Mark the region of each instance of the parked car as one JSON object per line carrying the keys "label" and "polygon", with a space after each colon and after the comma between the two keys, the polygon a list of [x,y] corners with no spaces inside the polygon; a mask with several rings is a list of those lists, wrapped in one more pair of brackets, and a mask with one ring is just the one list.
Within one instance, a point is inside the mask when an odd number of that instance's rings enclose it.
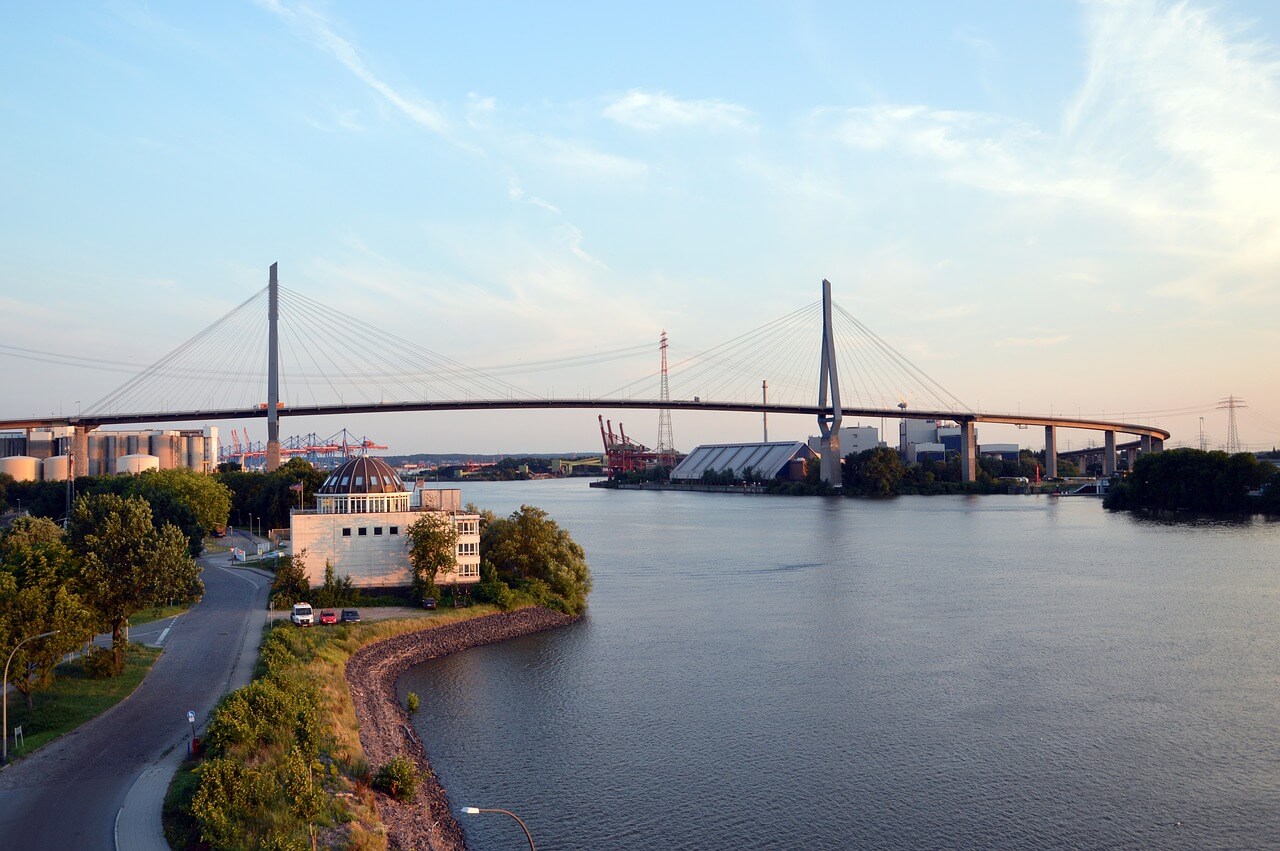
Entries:
{"label": "parked car", "polygon": [[292,607],[291,621],[299,627],[314,625],[314,615],[312,607],[309,603],[299,602]]}
{"label": "parked car", "polygon": [[338,614],[333,610],[321,610],[319,621],[321,625],[332,625],[338,623]]}
{"label": "parked car", "polygon": [[361,616],[357,609],[343,609],[340,618],[341,622],[346,623],[357,623],[361,622]]}
{"label": "parked car", "polygon": [[433,610],[437,608],[437,602],[435,598],[424,598],[422,605],[424,609]]}

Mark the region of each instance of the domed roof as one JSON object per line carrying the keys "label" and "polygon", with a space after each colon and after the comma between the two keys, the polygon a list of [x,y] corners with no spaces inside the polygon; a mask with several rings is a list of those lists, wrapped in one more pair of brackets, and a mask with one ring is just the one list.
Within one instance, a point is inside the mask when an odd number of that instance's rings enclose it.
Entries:
{"label": "domed roof", "polygon": [[365,456],[360,456],[348,460],[333,471],[316,493],[322,495],[372,494],[399,493],[407,492],[407,488],[393,469],[381,459]]}

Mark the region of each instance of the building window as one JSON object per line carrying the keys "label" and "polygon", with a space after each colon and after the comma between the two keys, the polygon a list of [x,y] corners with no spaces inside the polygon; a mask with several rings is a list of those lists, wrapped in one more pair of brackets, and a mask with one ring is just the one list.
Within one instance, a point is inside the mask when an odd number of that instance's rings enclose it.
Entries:
{"label": "building window", "polygon": [[346,487],[349,481],[349,477],[348,476],[344,476],[341,480],[341,486]]}
{"label": "building window", "polygon": [[357,476],[354,483],[357,488],[363,485],[363,476]]}
{"label": "building window", "polygon": [[366,527],[360,527],[357,533],[361,536],[366,536],[368,531]]}
{"label": "building window", "polygon": [[344,527],[342,530],[342,537],[351,537],[351,527]]}
{"label": "building window", "polygon": [[399,533],[398,526],[390,526],[389,529],[389,535],[398,535]]}
{"label": "building window", "polygon": [[375,536],[381,536],[383,533],[383,527],[374,527],[373,532]]}

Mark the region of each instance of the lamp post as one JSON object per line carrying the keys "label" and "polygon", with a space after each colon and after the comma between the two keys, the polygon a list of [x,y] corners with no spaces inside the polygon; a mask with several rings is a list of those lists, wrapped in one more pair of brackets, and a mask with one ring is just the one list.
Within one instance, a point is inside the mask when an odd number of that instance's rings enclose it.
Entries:
{"label": "lamp post", "polygon": [[191,728],[191,737],[189,747],[189,756],[194,757],[196,748],[195,741],[196,734],[195,725],[196,716],[194,711],[190,710],[186,714],[186,716]]}
{"label": "lamp post", "polygon": [[3,695],[3,716],[0,722],[1,727],[0,732],[3,736],[2,760],[7,764],[7,744],[9,735],[7,721],[7,675],[12,658],[23,644],[36,639],[48,637],[59,632],[54,630],[26,638],[19,642],[14,648],[9,655],[4,668],[3,679],[0,683],[0,691]]}
{"label": "lamp post", "polygon": [[515,820],[520,826],[524,832],[528,841],[530,851],[536,851],[533,838],[524,822],[514,813],[504,809],[492,808],[480,808],[467,806],[460,809],[465,814],[498,813],[506,815]]}

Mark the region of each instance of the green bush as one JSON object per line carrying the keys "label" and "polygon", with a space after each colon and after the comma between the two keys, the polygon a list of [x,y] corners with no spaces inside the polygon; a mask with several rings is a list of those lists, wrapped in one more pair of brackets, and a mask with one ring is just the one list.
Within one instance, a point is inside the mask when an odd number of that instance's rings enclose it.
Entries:
{"label": "green bush", "polygon": [[119,674],[124,666],[117,665],[115,655],[110,651],[95,646],[83,659],[83,666],[86,676],[91,679],[105,679],[113,677]]}
{"label": "green bush", "polygon": [[416,796],[417,786],[419,779],[417,768],[410,760],[402,756],[396,756],[380,768],[374,778],[373,786],[399,801],[406,802],[413,801]]}
{"label": "green bush", "polygon": [[409,713],[416,713],[420,707],[420,700],[418,694],[415,692],[409,692],[407,699],[407,708]]}

